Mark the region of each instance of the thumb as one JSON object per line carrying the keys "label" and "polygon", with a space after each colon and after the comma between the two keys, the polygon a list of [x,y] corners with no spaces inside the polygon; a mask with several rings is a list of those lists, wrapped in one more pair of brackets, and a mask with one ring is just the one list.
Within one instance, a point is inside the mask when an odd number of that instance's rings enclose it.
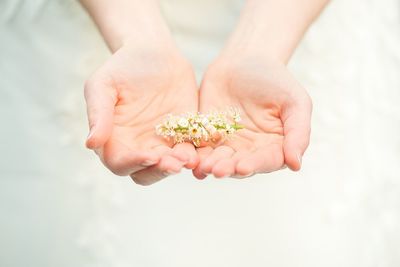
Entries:
{"label": "thumb", "polygon": [[84,91],[87,108],[87,112],[90,130],[86,143],[87,148],[92,149],[97,149],[103,146],[109,138],[111,134],[113,123],[114,108],[117,101],[117,91],[113,87],[105,85],[104,83],[93,80],[88,80],[85,85]]}
{"label": "thumb", "polygon": [[282,115],[282,119],[284,128],[284,139],[283,150],[285,159],[285,163],[291,170],[296,171],[300,170],[301,166],[301,160],[303,155],[309,144],[311,128],[311,122],[312,104],[310,99],[307,94],[306,99],[300,103],[292,104],[285,108]]}

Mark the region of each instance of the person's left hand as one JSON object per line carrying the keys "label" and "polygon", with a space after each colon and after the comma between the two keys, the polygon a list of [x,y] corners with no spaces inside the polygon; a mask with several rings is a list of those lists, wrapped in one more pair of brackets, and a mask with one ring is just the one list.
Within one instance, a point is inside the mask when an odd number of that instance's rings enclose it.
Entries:
{"label": "person's left hand", "polygon": [[259,57],[242,57],[240,52],[228,57],[220,57],[207,71],[200,89],[200,112],[206,112],[213,110],[223,110],[227,107],[236,107],[241,110],[242,122],[240,122],[245,128],[239,131],[221,145],[216,146],[211,143],[207,146],[196,149],[200,157],[200,163],[192,173],[199,179],[203,179],[209,174],[219,177],[231,176],[236,177],[246,177],[258,173],[264,173],[282,169],[286,165],[293,170],[299,170],[301,166],[301,158],[309,143],[312,103],[307,93],[289,72],[284,64],[277,61],[263,59]]}

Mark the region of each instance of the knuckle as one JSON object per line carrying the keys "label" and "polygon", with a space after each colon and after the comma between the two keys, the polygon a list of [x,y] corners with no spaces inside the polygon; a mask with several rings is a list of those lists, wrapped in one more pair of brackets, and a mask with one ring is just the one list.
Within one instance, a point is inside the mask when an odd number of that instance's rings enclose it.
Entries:
{"label": "knuckle", "polygon": [[93,78],[90,78],[86,80],[84,84],[84,92],[85,98],[88,98],[91,91],[93,90],[95,82]]}
{"label": "knuckle", "polygon": [[149,180],[141,178],[141,177],[136,176],[133,174],[130,175],[130,176],[134,183],[141,186],[148,186],[152,184],[153,183],[149,181]]}
{"label": "knuckle", "polygon": [[124,155],[110,155],[104,158],[104,162],[107,168],[111,170],[110,171],[119,176],[124,176],[128,174],[123,170],[123,166],[124,166],[127,160],[126,156]]}
{"label": "knuckle", "polygon": [[93,76],[89,78],[85,81],[84,86],[85,90],[88,90],[94,87],[95,82],[95,78],[94,80]]}
{"label": "knuckle", "polygon": [[304,102],[307,107],[309,107],[309,108],[311,112],[313,108],[313,104],[312,99],[308,93],[307,92],[305,93]]}

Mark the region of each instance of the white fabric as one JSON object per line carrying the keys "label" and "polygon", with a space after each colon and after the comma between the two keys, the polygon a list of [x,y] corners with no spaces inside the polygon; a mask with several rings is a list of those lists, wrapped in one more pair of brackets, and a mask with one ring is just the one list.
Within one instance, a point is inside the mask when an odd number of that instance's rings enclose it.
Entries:
{"label": "white fabric", "polygon": [[[0,266],[96,266],[204,267],[281,266],[285,267],[356,266],[396,267],[400,265],[400,94],[400,3],[396,0],[334,0],[308,33],[291,62],[290,67],[295,75],[309,91],[314,101],[313,129],[311,145],[304,159],[304,169],[298,173],[283,171],[242,180],[214,180],[196,181],[187,171],[146,188],[134,185],[130,180],[111,175],[83,145],[87,130],[82,88],[83,82],[109,55],[98,33],[78,4],[72,1],[32,1],[4,0],[0,3],[0,215]],[[165,0],[162,4],[164,14],[182,50],[194,64],[199,75],[217,53],[232,28],[240,11],[241,1],[226,0],[212,1]]]}

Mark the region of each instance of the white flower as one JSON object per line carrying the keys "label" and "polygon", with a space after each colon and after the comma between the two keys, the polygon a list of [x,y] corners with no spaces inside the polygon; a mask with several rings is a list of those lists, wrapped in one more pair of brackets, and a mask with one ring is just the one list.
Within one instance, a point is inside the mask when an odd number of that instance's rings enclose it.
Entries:
{"label": "white flower", "polygon": [[199,146],[202,141],[206,141],[213,140],[216,134],[224,138],[236,132],[239,128],[237,123],[240,119],[239,109],[232,108],[225,112],[220,112],[214,111],[207,114],[193,113],[187,113],[179,116],[175,116],[170,114],[166,117],[162,124],[157,125],[155,128],[157,134],[166,138],[171,139],[176,143],[188,142],[188,141],[192,142],[195,146]]}
{"label": "white flower", "polygon": [[241,121],[240,113],[240,109],[238,108],[232,107],[229,109],[229,113],[233,120],[233,121],[237,123],[237,122]]}
{"label": "white flower", "polygon": [[168,130],[166,133],[167,136],[174,137],[176,133],[175,130]]}
{"label": "white flower", "polygon": [[208,141],[210,137],[208,131],[204,128],[202,126],[201,131],[201,137],[205,140],[203,141]]}
{"label": "white flower", "polygon": [[183,117],[178,120],[178,125],[184,128],[187,128],[189,124],[188,119]]}
{"label": "white flower", "polygon": [[201,123],[203,126],[207,126],[209,123],[209,119],[205,116],[204,116],[201,121]]}
{"label": "white flower", "polygon": [[194,139],[201,138],[202,134],[201,128],[196,124],[192,125],[189,129],[189,135],[191,139]]}
{"label": "white flower", "polygon": [[229,136],[229,134],[233,134],[235,131],[235,129],[229,125],[226,127],[226,132]]}
{"label": "white flower", "polygon": [[189,124],[194,122],[196,118],[196,114],[191,113],[187,113],[186,117],[188,122],[189,122]]}
{"label": "white flower", "polygon": [[206,128],[211,135],[215,133],[217,129],[212,125],[208,125],[207,128]]}
{"label": "white flower", "polygon": [[166,128],[173,129],[177,127],[177,117],[175,116],[169,115],[164,123]]}
{"label": "white flower", "polygon": [[174,138],[174,142],[177,143],[181,143],[185,141],[185,137],[180,133],[177,133]]}
{"label": "white flower", "polygon": [[163,126],[164,128],[163,124],[158,124],[156,127],[156,134],[159,135],[164,135],[164,131]]}
{"label": "white flower", "polygon": [[241,119],[240,114],[236,113],[238,114],[235,114],[232,116],[235,123],[236,122],[237,123],[241,121]]}

